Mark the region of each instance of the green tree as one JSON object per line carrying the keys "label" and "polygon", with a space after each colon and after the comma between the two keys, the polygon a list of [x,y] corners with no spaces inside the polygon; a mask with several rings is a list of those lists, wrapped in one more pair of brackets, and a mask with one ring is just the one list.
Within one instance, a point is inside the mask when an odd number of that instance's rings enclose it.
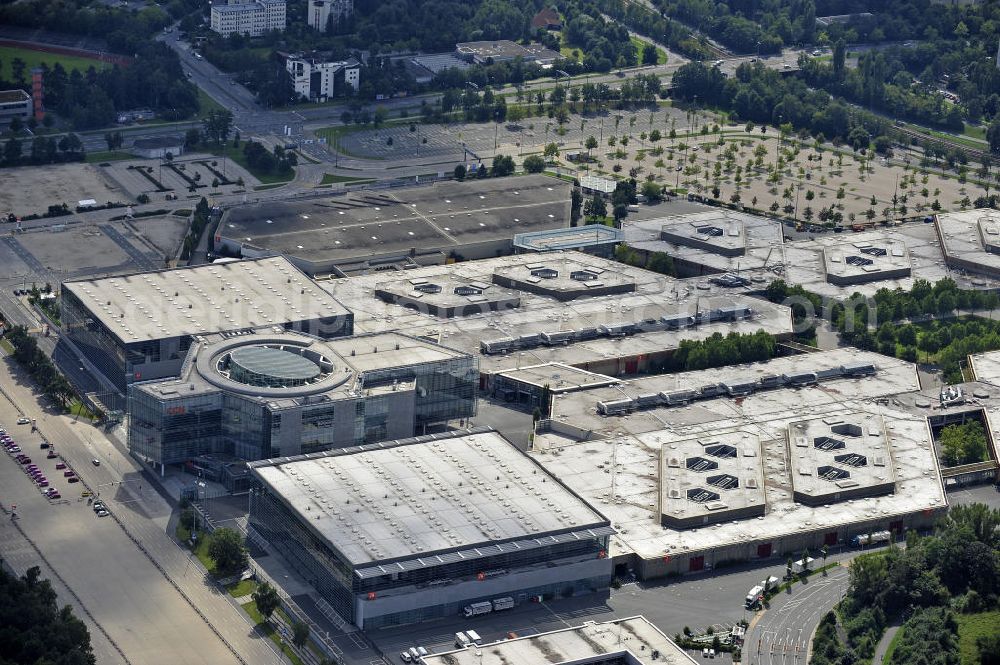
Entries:
{"label": "green tree", "polygon": [[593,136],[589,136],[586,140],[584,145],[588,152],[588,158],[590,154],[590,151],[598,147],[598,142],[597,138]]}
{"label": "green tree", "polygon": [[215,564],[217,571],[223,575],[236,573],[241,571],[246,567],[248,560],[246,548],[242,537],[234,529],[220,528],[213,532],[208,552],[209,556]]}
{"label": "green tree", "polygon": [[296,621],[292,624],[293,637],[292,640],[294,645],[299,648],[304,648],[309,637],[310,633],[309,627],[304,623]]}
{"label": "green tree", "polygon": [[996,115],[988,128],[986,136],[990,147],[991,152],[1000,154],[1000,115]]}
{"label": "green tree", "polygon": [[459,164],[455,166],[453,174],[455,180],[461,181],[464,180],[467,174],[467,169],[464,164]]}
{"label": "green tree", "polygon": [[218,146],[227,140],[232,127],[233,117],[232,113],[225,109],[216,109],[209,112],[203,121],[203,129],[205,137],[211,142]]}
{"label": "green tree", "polygon": [[258,585],[252,595],[252,599],[261,615],[268,621],[280,604],[280,599],[275,588],[266,581]]}
{"label": "green tree", "polygon": [[544,157],[551,160],[558,156],[559,150],[557,144],[553,142],[545,145],[543,152]]}
{"label": "green tree", "polygon": [[545,161],[543,157],[536,155],[527,156],[523,161],[523,168],[528,173],[541,173],[545,168]]}
{"label": "green tree", "polygon": [[584,208],[584,214],[591,218],[599,218],[604,219],[607,215],[607,204],[604,198],[600,194],[595,194],[587,203]]}

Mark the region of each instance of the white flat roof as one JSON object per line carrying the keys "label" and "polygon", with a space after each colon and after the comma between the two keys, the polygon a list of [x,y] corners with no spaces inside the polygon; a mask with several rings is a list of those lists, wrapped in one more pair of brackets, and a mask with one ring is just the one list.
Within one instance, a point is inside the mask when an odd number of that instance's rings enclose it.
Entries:
{"label": "white flat roof", "polygon": [[519,539],[534,539],[560,532],[579,531],[608,524],[606,520],[495,431],[455,436],[334,451],[285,460],[279,459],[250,464],[263,483],[304,523],[354,566],[417,558],[430,558],[429,565],[438,565],[434,555]]}
{"label": "white flat roof", "polygon": [[64,283],[62,288],[72,293],[115,335],[124,343],[137,342],[186,335],[218,332],[348,315],[349,311],[283,257],[269,258],[199,266]]}
{"label": "white flat roof", "polygon": [[480,342],[529,334],[644,320],[683,312],[688,313],[736,304],[747,304],[755,310],[754,318],[732,322],[718,322],[678,331],[668,330],[637,334],[623,339],[599,338],[562,346],[544,347],[502,355],[480,356],[480,370],[490,373],[552,362],[576,366],[642,354],[657,353],[676,348],[682,339],[703,339],[717,332],[724,335],[731,331],[749,333],[762,329],[773,335],[788,335],[793,330],[790,308],[695,280],[680,280],[583,253],[569,252],[534,253],[406,270],[399,279],[439,281],[443,284],[478,282],[492,283],[493,271],[560,260],[604,269],[636,284],[634,293],[581,297],[567,303],[546,295],[519,290],[519,306],[505,311],[489,311],[447,320],[397,304],[387,303],[373,294],[377,286],[387,281],[385,273],[321,281],[320,286],[342,302],[351,304],[355,333],[400,330],[479,356]]}
{"label": "white flat roof", "polygon": [[[895,395],[920,390],[914,364],[850,348],[831,351],[781,358],[765,363],[637,379],[609,387],[555,396],[553,407],[554,432],[536,434],[531,453],[545,468],[611,519],[617,534],[611,538],[611,556],[634,553],[646,560],[851,524],[944,507],[947,503],[925,415],[894,403]],[[672,529],[661,526],[657,507],[660,488],[658,460],[663,446],[684,438],[744,436],[760,437],[766,494],[766,514],[760,517],[726,522],[700,528]],[[860,415],[886,419],[888,452],[895,470],[894,494],[812,506],[795,503],[787,456],[787,429],[791,423],[807,419],[848,419]],[[722,398],[700,401],[684,407],[661,407],[615,417],[599,416],[595,410],[596,401],[763,376],[816,370],[856,362],[876,363],[877,374],[859,379],[833,379],[806,388],[763,390],[738,399]],[[586,433],[589,439],[581,442],[574,432]]]}
{"label": "white flat roof", "polygon": [[421,661],[426,665],[570,665],[592,662],[596,656],[607,659],[620,654],[626,665],[690,665],[697,662],[642,615],[608,622],[586,622],[583,626],[565,628],[549,632],[425,656]]}
{"label": "white flat roof", "polygon": [[[799,284],[808,291],[832,298],[843,299],[857,292],[870,297],[880,288],[910,290],[915,279],[926,279],[932,283],[949,276],[963,288],[1000,288],[1000,281],[976,275],[972,276],[948,266],[934,224],[908,223],[893,227],[882,227],[857,233],[847,230],[842,233],[822,232],[810,238],[783,241],[782,222],[764,217],[729,211],[728,216],[742,221],[746,251],[742,256],[725,256],[709,250],[683,246],[663,240],[659,233],[666,222],[703,221],[717,214],[710,211],[672,217],[624,222],[625,244],[638,249],[663,252],[688,262],[703,266],[714,272],[738,272],[749,278],[757,277],[767,281],[780,278],[791,284]],[[866,284],[840,286],[827,282],[824,252],[828,249],[832,251],[856,243],[903,245],[912,274],[908,277],[876,281]],[[949,254],[970,260],[977,260],[1000,272],[1000,256],[983,251],[976,227],[982,210],[940,214],[938,223],[945,231],[945,242]]]}

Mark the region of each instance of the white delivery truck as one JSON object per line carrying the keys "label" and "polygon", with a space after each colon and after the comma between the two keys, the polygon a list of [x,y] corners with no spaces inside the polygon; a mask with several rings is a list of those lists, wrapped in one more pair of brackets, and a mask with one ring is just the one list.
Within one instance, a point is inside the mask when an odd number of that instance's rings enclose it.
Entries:
{"label": "white delivery truck", "polygon": [[510,609],[514,607],[514,599],[511,597],[500,597],[492,600],[492,607],[493,611],[500,611]]}
{"label": "white delivery truck", "polygon": [[890,531],[879,531],[869,534],[859,535],[854,537],[850,542],[851,546],[858,547],[873,544],[878,544],[890,542],[892,538],[892,535]]}
{"label": "white delivery truck", "polygon": [[467,630],[466,633],[471,643],[475,644],[481,642],[482,640],[481,636],[477,632],[473,630]]}
{"label": "white delivery truck", "polygon": [[807,557],[804,559],[793,562],[793,566],[792,568],[793,572],[797,574],[809,569],[811,569],[811,565],[815,560],[811,557]]}
{"label": "white delivery truck", "polygon": [[753,587],[749,590],[745,600],[745,609],[751,609],[756,608],[763,599],[763,595],[765,590],[763,586],[758,584]]}
{"label": "white delivery truck", "polygon": [[471,641],[465,632],[459,632],[455,634],[455,644],[457,648],[463,648],[471,644]]}
{"label": "white delivery truck", "polygon": [[492,612],[493,611],[493,607],[490,601],[481,601],[483,602],[474,603],[464,607],[463,612],[464,616],[467,618]]}

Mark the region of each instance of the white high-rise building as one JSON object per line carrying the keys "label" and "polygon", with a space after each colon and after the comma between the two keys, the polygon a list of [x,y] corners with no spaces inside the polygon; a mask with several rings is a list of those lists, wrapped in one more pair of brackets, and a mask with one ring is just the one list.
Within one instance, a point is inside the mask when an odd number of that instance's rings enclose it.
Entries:
{"label": "white high-rise building", "polygon": [[353,0],[307,0],[307,19],[308,25],[321,32],[325,32],[332,16],[333,23],[337,23],[348,17],[353,11]]}
{"label": "white high-rise building", "polygon": [[313,101],[326,101],[342,92],[345,86],[350,86],[356,93],[360,83],[360,63],[354,58],[338,61],[325,61],[319,58],[299,56],[289,56],[286,61],[286,68],[291,78],[294,89],[297,95]]}
{"label": "white high-rise building", "polygon": [[228,4],[212,4],[210,28],[225,37],[235,33],[255,37],[274,30],[284,31],[286,24],[286,0],[230,0]]}

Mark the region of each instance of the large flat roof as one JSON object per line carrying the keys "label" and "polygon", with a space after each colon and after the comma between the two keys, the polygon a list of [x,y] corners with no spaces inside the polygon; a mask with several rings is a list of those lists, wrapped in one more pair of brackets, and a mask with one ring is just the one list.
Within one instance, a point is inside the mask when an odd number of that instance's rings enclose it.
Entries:
{"label": "large flat roof", "polygon": [[934,226],[938,233],[948,260],[961,267],[994,277],[1000,277],[1000,214],[996,210],[979,208],[971,210],[937,214]]}
{"label": "large flat roof", "polygon": [[754,308],[753,318],[728,322],[718,321],[686,329],[643,332],[624,338],[602,338],[480,357],[480,369],[488,373],[553,362],[580,367],[589,362],[598,362],[641,354],[660,353],[677,347],[682,339],[703,339],[717,332],[755,332],[760,328],[773,335],[788,335],[793,327],[789,308],[694,280],[680,280],[579,252],[551,252],[509,256],[406,270],[395,279],[402,281],[425,280],[447,286],[472,282],[492,283],[494,273],[509,274],[527,265],[572,263],[596,267],[615,275],[615,281],[634,283],[634,292],[622,294],[592,295],[565,302],[544,293],[518,291],[520,304],[510,309],[491,311],[487,308],[464,317],[444,320],[433,314],[387,302],[375,296],[376,289],[390,279],[385,273],[321,281],[320,285],[342,302],[350,303],[356,332],[404,330],[409,334],[427,338],[469,353],[480,354],[480,341],[650,319],[744,303]]}
{"label": "large flat roof", "polygon": [[688,665],[697,662],[642,615],[605,622],[588,621],[581,626],[563,628],[558,630],[425,656],[421,661],[426,665],[549,665],[556,664],[569,665],[593,662],[595,658],[609,659],[619,655],[625,665]]}
{"label": "large flat roof", "polygon": [[331,261],[345,263],[385,256],[407,256],[413,249],[417,255],[430,251],[462,253],[462,246],[512,238],[518,233],[566,227],[569,219],[570,185],[558,179],[537,175],[440,183],[427,186],[389,190],[363,190],[340,197],[304,202],[267,202],[233,208],[224,213],[218,233],[232,242],[274,251],[312,263]]}
{"label": "large flat roof", "polygon": [[[880,288],[909,290],[916,279],[925,279],[933,283],[949,276],[963,288],[1000,288],[1000,281],[948,267],[944,250],[953,247],[949,253],[964,254],[995,268],[1000,277],[1000,255],[991,255],[983,250],[972,230],[981,214],[971,211],[939,215],[938,226],[949,229],[943,249],[934,224],[908,223],[892,227],[881,227],[860,232],[824,233],[784,241],[781,221],[733,211],[706,211],[671,217],[624,222],[625,244],[637,249],[667,253],[683,263],[699,266],[706,272],[737,272],[759,284],[781,278],[790,284],[798,284],[810,292],[836,299],[844,299],[857,292],[870,297]],[[663,238],[663,227],[693,223],[742,224],[744,252],[730,256],[708,248],[686,246]],[[888,256],[876,261],[891,264],[894,270],[884,272],[884,279],[870,279],[865,283],[852,283],[849,264],[828,259],[845,254],[846,248],[857,249],[871,246],[889,249]],[[831,267],[846,277],[831,283],[829,276]],[[871,268],[860,267],[855,273],[867,274]],[[899,269],[909,267],[910,275],[901,275]]]}
{"label": "large flat roof", "polygon": [[[895,396],[920,390],[913,364],[880,355],[847,348],[775,359],[768,362],[625,381],[613,386],[555,396],[552,411],[553,431],[536,433],[531,454],[550,472],[608,516],[618,533],[611,538],[611,556],[633,553],[646,560],[853,524],[861,524],[943,507],[947,504],[924,410],[913,410]],[[662,526],[657,505],[662,488],[657,465],[664,447],[686,439],[750,440],[746,437],[760,439],[767,509],[763,516],[726,521],[703,528],[671,528]],[[893,472],[893,493],[808,505],[795,501],[787,446],[789,426],[800,421],[848,422],[872,418],[884,418],[890,466],[876,467],[880,473]],[[808,387],[764,390],[736,398],[725,397],[693,402],[686,406],[650,408],[622,416],[600,416],[595,409],[597,400],[618,399],[715,383],[821,370],[859,362],[876,364],[874,376],[834,379]]]}
{"label": "large flat roof", "polygon": [[[577,532],[608,525],[604,518],[496,432],[486,431],[386,443],[252,463],[253,472],[301,521],[353,565],[381,564],[410,559],[433,559],[436,555],[512,541],[540,539],[551,534]],[[441,561],[432,560],[426,565],[440,565]]]}
{"label": "large flat roof", "polygon": [[63,283],[62,288],[74,294],[109,331],[125,343],[187,335],[210,333],[349,315],[350,311],[281,256],[269,258],[183,268]]}

